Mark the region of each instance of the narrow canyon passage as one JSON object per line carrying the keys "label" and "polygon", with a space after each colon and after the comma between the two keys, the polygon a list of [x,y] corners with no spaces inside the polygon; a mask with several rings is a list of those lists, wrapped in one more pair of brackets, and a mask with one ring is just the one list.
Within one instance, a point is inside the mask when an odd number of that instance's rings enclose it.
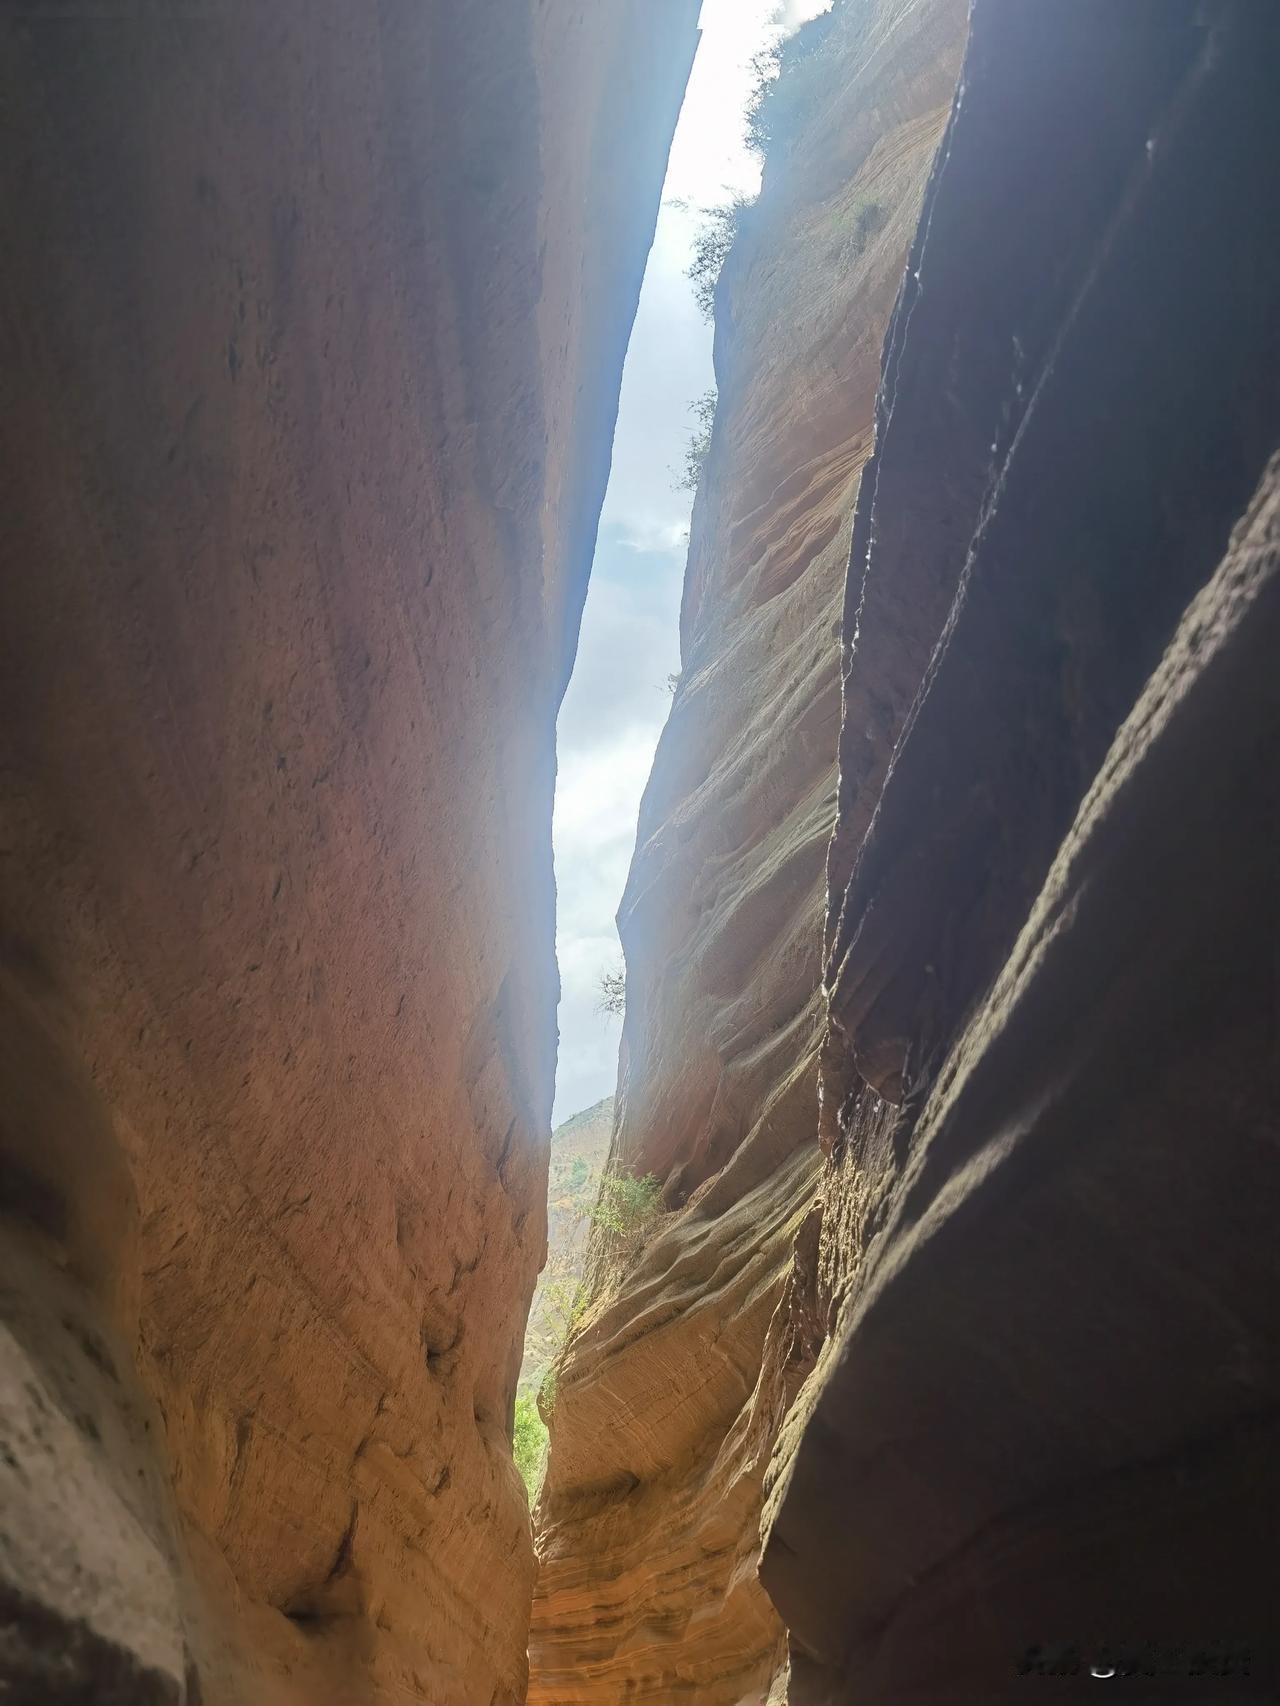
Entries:
{"label": "narrow canyon passage", "polygon": [[[681,211],[715,356],[683,468],[693,511],[685,553],[665,512],[645,540],[683,580],[674,662],[614,937],[578,921],[554,804],[557,728],[594,558],[600,594],[638,532],[616,480],[640,468],[618,401],[684,95],[699,53],[699,0],[461,0],[363,11],[298,0],[255,12],[215,0],[192,8],[13,7],[0,22],[5,257],[0,293],[0,1697],[19,1706],[976,1706],[1116,1688],[1140,1703],[1275,1700],[1280,1360],[1280,313],[1280,10],[1248,0],[846,0],[778,8],[739,116],[758,180]],[[576,1033],[582,967],[623,1011],[617,1082]],[[652,395],[680,369],[675,342],[635,346]],[[557,879],[565,999],[555,1139]],[[562,781],[588,746],[590,715],[561,734]]]}
{"label": "narrow canyon passage", "polygon": [[833,826],[840,703],[840,622],[853,507],[870,442],[881,349],[929,167],[950,106],[964,35],[964,6],[933,0],[913,7],[840,8],[799,31],[757,124],[770,131],[759,195],[735,210],[735,236],[716,286],[716,415],[694,506],[681,621],[681,672],[642,807],[637,849],[619,919],[626,956],[626,1010],[614,1140],[614,1169],[662,1181],[660,1207],[642,1236],[598,1237],[600,1270],[556,1375],[548,1471],[536,1515],[540,1561],[531,1634],[533,1702],[696,1699],[725,1705],[762,1696],[785,1666],[785,1633],[757,1577],[763,1480],[775,1431],[798,1386],[804,1352],[788,1314],[794,1251],[818,1189],[817,1095],[825,857]]}
{"label": "narrow canyon passage", "polygon": [[672,142],[658,219],[623,374],[611,469],[573,672],[558,719],[556,797],[553,827],[557,893],[557,952],[561,981],[555,1111],[549,1181],[548,1256],[535,1293],[521,1374],[517,1452],[534,1498],[545,1467],[547,1432],[540,1415],[555,1404],[552,1367],[588,1300],[584,1266],[592,1227],[652,1217],[657,1179],[606,1170],[626,987],[616,917],[635,846],[638,808],[679,688],[681,586],[689,542],[690,513],[705,464],[716,397],[713,364],[714,288],[737,223],[760,198],[762,151],[751,142],[753,115],[776,82],[778,60],[806,39],[801,26],[828,27],[820,0],[794,0],[780,23],[772,0],[703,0],[698,51]]}
{"label": "narrow canyon passage", "polygon": [[760,196],[741,210],[715,292],[717,404],[694,509],[682,610],[680,679],[647,788],[619,925],[626,954],[626,1006],[610,1168],[659,1193],[640,1226],[597,1225],[576,1321],[553,1371],[549,1461],[538,1504],[530,1698],[539,1702],[880,1703],[1022,1699],[1046,1672],[1068,1693],[1120,1674],[1133,1699],[1271,1697],[1276,1343],[1276,681],[1261,660],[1276,647],[1277,238],[1274,73],[1279,19],[1256,8],[922,3],[839,7],[794,38],[756,123],[765,156]]}

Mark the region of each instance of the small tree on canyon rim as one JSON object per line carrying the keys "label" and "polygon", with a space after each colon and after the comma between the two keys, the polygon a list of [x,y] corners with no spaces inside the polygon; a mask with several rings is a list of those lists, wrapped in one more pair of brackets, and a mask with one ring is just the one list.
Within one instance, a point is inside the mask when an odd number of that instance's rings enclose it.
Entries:
{"label": "small tree on canyon rim", "polygon": [[701,222],[694,236],[691,262],[686,270],[693,287],[695,301],[706,320],[714,320],[716,287],[725,262],[742,225],[744,216],[753,203],[752,199],[735,194],[726,202],[701,209]]}
{"label": "small tree on canyon rim", "polygon": [[606,969],[600,974],[598,1008],[601,1013],[611,1017],[622,1017],[625,1009],[626,989],[625,970],[620,967],[615,970]]}
{"label": "small tree on canyon rim", "polygon": [[695,492],[700,484],[703,470],[710,448],[717,401],[717,391],[713,386],[690,405],[690,411],[695,417],[696,425],[687,442],[684,465],[680,470],[674,470],[676,489]]}

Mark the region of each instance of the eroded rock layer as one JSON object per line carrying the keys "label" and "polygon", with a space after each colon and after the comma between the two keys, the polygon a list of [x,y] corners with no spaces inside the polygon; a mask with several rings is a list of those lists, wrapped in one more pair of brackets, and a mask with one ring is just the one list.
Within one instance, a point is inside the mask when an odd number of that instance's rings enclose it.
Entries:
{"label": "eroded rock layer", "polygon": [[977,0],[961,86],[886,349],[875,452],[858,501],[846,616],[839,822],[832,850],[821,1226],[807,1305],[835,1329],[784,1429],[771,1474],[763,1579],[790,1632],[793,1704],[1021,1701],[1036,1687],[1073,1699],[1121,1666],[1126,1697],[1154,1703],[1205,1691],[1220,1702],[1274,1693],[1277,1483],[1280,1089],[1276,1048],[1280,682],[1280,246],[1270,208],[1280,187],[1280,17],[1251,3],[1039,6]]}
{"label": "eroded rock layer", "polygon": [[624,1274],[597,1275],[605,1292],[575,1336],[557,1379],[549,1468],[538,1513],[540,1563],[531,1640],[531,1702],[697,1699],[704,1706],[762,1700],[783,1658],[783,1632],[756,1579],[763,1467],[814,1337],[783,1305],[818,1168],[816,1092],[825,857],[834,815],[841,607],[854,495],[870,443],[881,343],[915,225],[923,182],[951,100],[965,16],[954,0],[888,0],[838,8],[806,81],[806,115],[792,145],[771,150],[760,200],[745,212],[716,296],[716,426],[695,508],[682,614],[682,673],[642,807],[636,854],[619,918],[627,963],[627,1005],[613,1166],[663,1181],[663,1215]]}
{"label": "eroded rock layer", "polygon": [[0,853],[4,1067],[0,1492],[0,1676],[7,1699],[112,1701],[512,1703],[523,1698],[532,1545],[508,1436],[524,1315],[543,1251],[555,998],[550,830],[554,713],[569,667],[605,475],[621,365],[695,30],[696,0],[235,8],[11,8],[0,31],[4,99],[0,635]]}

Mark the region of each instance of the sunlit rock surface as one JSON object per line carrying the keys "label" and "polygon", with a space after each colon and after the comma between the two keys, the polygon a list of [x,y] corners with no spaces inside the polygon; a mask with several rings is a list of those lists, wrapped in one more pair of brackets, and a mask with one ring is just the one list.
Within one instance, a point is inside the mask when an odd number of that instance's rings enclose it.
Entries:
{"label": "sunlit rock surface", "polygon": [[783,1630],[755,1578],[762,1477],[778,1423],[808,1364],[816,1333],[789,1312],[793,1247],[807,1215],[818,1169],[816,1090],[825,858],[834,816],[841,612],[854,495],[870,445],[882,340],[916,222],[921,191],[951,98],[965,23],[961,4],[929,2],[845,9],[829,42],[796,146],[771,154],[759,203],[747,213],[718,290],[716,346],[720,412],[694,515],[682,619],[682,673],[641,811],[638,846],[619,920],[627,957],[627,1003],[614,1164],[664,1181],[664,1211],[638,1260],[587,1318],[558,1377],[548,1475],[538,1513],[540,1566],[531,1639],[531,1702],[697,1701],[703,1706],[762,1700],[784,1655]]}
{"label": "sunlit rock surface", "polygon": [[4,1067],[0,1495],[0,1677],[15,1700],[508,1704],[522,1700],[533,1547],[508,1438],[525,1311],[542,1255],[555,1002],[550,831],[554,717],[572,651],[604,482],[621,366],[694,37],[695,0],[232,8],[10,8],[0,32],[4,111],[0,487],[0,857]]}
{"label": "sunlit rock surface", "polygon": [[796,1306],[834,1325],[819,1365],[787,1419],[770,1477],[763,1579],[790,1632],[792,1706],[1081,1698],[1110,1685],[1147,1706],[1201,1694],[1223,1702],[1274,1696],[1280,1293],[1276,910],[1280,725],[1280,247],[1270,218],[1280,183],[1280,16],[1246,3],[1037,6],[977,0],[957,108],[935,171],[885,357],[876,451],[858,499],[846,617],[839,823],[832,851],[820,1232]]}

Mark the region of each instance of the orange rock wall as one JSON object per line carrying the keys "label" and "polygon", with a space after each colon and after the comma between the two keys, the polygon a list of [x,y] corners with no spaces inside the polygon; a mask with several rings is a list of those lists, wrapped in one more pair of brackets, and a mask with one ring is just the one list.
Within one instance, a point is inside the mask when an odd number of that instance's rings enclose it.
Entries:
{"label": "orange rock wall", "polygon": [[664,1214],[639,1257],[586,1318],[559,1373],[548,1475],[537,1515],[540,1563],[531,1640],[531,1700],[549,1705],[694,1697],[704,1706],[762,1700],[784,1656],[783,1629],[755,1578],[762,1478],[774,1437],[818,1334],[789,1309],[794,1244],[805,1222],[818,1171],[816,1090],[826,853],[834,817],[840,698],[840,624],[853,504],[870,445],[881,343],[915,225],[922,187],[951,99],[964,29],[964,7],[948,0],[844,11],[825,49],[820,91],[793,150],[770,154],[759,202],[746,213],[717,291],[718,415],[694,515],[682,613],[682,674],[642,806],[637,850],[619,919],[627,960],[627,1003],[613,1164],[664,1180]]}
{"label": "orange rock wall", "polygon": [[10,1632],[0,1668],[39,1693],[55,1645],[104,1701],[513,1703],[523,1698],[533,1548],[508,1438],[524,1317],[543,1252],[555,995],[550,829],[555,711],[569,668],[605,476],[622,360],[695,31],[695,0],[527,5],[485,0],[469,7],[181,9],[173,16],[12,13],[0,30],[6,137],[0,196],[10,246],[0,298],[3,554],[0,576],[0,935],[5,1005],[3,1503],[0,1591]]}

